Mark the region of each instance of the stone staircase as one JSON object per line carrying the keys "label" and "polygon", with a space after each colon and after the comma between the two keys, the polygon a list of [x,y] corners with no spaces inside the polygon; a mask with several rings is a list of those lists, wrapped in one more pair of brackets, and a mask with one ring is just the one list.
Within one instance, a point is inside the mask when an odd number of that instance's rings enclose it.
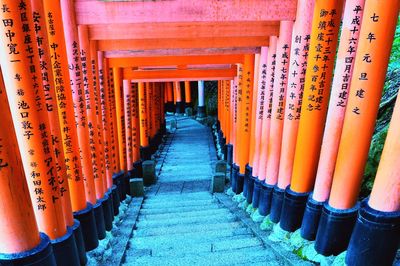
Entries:
{"label": "stone staircase", "polygon": [[174,133],[169,135],[164,148],[157,160],[157,171],[159,175],[159,182],[148,190],[139,213],[136,224],[122,259],[122,265],[263,265],[287,265],[287,261],[271,249],[266,247],[250,228],[243,223],[227,208],[222,204],[209,191],[213,165],[216,159],[210,130],[206,127],[193,120],[186,118],[178,118],[178,128]]}

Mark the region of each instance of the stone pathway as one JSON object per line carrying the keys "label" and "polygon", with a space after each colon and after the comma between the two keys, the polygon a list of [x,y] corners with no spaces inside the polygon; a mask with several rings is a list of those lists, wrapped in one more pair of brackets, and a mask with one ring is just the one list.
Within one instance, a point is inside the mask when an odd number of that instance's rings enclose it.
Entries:
{"label": "stone pathway", "polygon": [[[210,129],[189,118],[179,117],[177,121],[177,130],[169,134],[162,150],[157,160],[158,183],[148,190],[139,213],[136,224],[122,259],[122,265],[255,265],[287,265],[288,261],[266,246],[260,238],[244,223],[213,195],[209,191],[214,164],[216,160],[214,147]],[[168,117],[169,122],[176,118]]]}

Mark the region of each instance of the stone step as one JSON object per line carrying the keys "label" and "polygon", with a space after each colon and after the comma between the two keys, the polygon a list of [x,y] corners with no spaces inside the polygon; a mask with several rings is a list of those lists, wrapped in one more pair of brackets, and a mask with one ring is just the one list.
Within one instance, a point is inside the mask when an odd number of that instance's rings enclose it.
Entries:
{"label": "stone step", "polygon": [[221,208],[217,205],[210,205],[206,207],[204,206],[192,206],[176,207],[172,207],[161,209],[141,209],[140,214],[143,215],[154,214],[173,213],[177,213],[193,211],[199,210],[210,209],[216,209]]}
{"label": "stone step", "polygon": [[159,201],[160,202],[171,201],[180,200],[178,201],[197,200],[212,199],[213,195],[208,192],[195,192],[191,193],[184,193],[177,195],[170,196],[168,195],[157,195],[153,197],[150,197],[145,199],[145,203],[147,203]]}
{"label": "stone step", "polygon": [[217,252],[200,252],[196,254],[192,254],[181,257],[176,256],[176,253],[169,257],[164,257],[161,259],[158,257],[144,256],[140,257],[130,256],[126,258],[125,265],[240,265],[251,265],[254,263],[265,263],[265,265],[283,265],[283,261],[279,261],[273,253],[264,249],[261,247],[253,247],[249,248],[246,248],[229,251]]}
{"label": "stone step", "polygon": [[217,202],[216,200],[212,199],[207,199],[203,200],[197,200],[177,201],[171,201],[153,202],[146,200],[142,205],[142,209],[159,209],[159,208],[163,209],[171,207],[175,207],[194,206],[207,206],[211,204],[216,204]]}
{"label": "stone step", "polygon": [[172,247],[176,245],[176,243],[184,243],[188,244],[199,243],[206,243],[214,241],[215,243],[215,239],[223,240],[226,239],[238,239],[246,237],[253,237],[253,236],[249,229],[243,228],[232,230],[218,230],[210,232],[207,234],[200,232],[189,233],[182,235],[160,236],[136,237],[131,239],[129,243],[129,249],[147,249],[168,248]]}
{"label": "stone step", "polygon": [[179,218],[183,219],[187,217],[200,217],[209,216],[211,217],[215,215],[228,215],[230,214],[229,210],[228,210],[224,208],[220,208],[216,209],[211,209],[195,210],[186,212],[176,213],[151,214],[147,214],[145,215],[141,214],[138,219],[139,221],[146,220],[158,220],[179,219]]}
{"label": "stone step", "polygon": [[161,220],[157,219],[147,220],[140,221],[136,223],[137,228],[153,227],[164,226],[175,226],[181,224],[199,224],[223,222],[232,222],[236,221],[236,219],[234,215],[230,214],[226,215],[227,214],[223,214],[219,215],[205,216],[200,216],[196,217],[190,216],[184,218],[178,217],[180,218],[174,218],[166,220],[162,219]]}
{"label": "stone step", "polygon": [[235,228],[243,227],[242,223],[236,222],[225,222],[221,223],[206,224],[202,224],[190,225],[192,224],[185,225],[169,226],[153,228],[140,228],[134,231],[134,236],[150,236],[161,235],[176,234],[180,234],[188,232],[193,232],[200,231],[206,234],[209,229],[212,228],[212,230]]}
{"label": "stone step", "polygon": [[218,252],[238,249],[252,247],[258,247],[262,246],[260,241],[253,237],[240,237],[242,238],[223,239],[219,240],[215,239],[211,242],[207,242],[199,243],[195,242],[189,243],[175,243],[175,245],[169,247],[157,248],[152,248],[152,257],[166,257],[175,254],[182,256],[193,254],[211,252]]}

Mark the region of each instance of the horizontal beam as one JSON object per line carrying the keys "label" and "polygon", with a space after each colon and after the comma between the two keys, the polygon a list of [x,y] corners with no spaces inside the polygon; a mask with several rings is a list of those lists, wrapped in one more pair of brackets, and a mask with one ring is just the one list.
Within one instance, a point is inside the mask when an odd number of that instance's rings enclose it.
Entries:
{"label": "horizontal beam", "polygon": [[191,56],[170,56],[148,57],[142,57],[120,58],[109,58],[109,66],[112,67],[122,67],[120,68],[147,66],[166,66],[189,65],[197,65],[230,64],[243,63],[244,56],[240,54],[233,54],[229,55],[213,55]]}
{"label": "horizontal beam", "polygon": [[233,80],[233,78],[231,77],[213,77],[215,78],[207,77],[199,77],[195,78],[172,78],[146,79],[134,79],[130,81],[135,82],[166,82],[185,81],[207,81],[226,80]]}
{"label": "horizontal beam", "polygon": [[77,24],[114,24],[154,22],[193,22],[238,21],[270,21],[295,20],[297,0],[232,0],[228,1],[212,0],[202,0],[190,1],[186,0],[164,1],[115,1],[83,0],[74,0]]}
{"label": "horizontal beam", "polygon": [[161,80],[170,79],[193,80],[208,80],[229,79],[233,79],[237,74],[237,66],[232,66],[231,68],[223,69],[195,69],[161,70],[134,70],[131,68],[123,68],[123,79],[134,80]]}
{"label": "horizontal beam", "polygon": [[212,37],[216,36],[221,37],[264,36],[277,36],[279,33],[279,22],[257,21],[245,21],[243,22],[207,22],[157,23],[159,22],[149,23],[107,24],[97,24],[89,26],[89,37],[93,40],[104,40],[133,39],[149,39],[172,38],[199,38]]}
{"label": "horizontal beam", "polygon": [[235,54],[253,54],[260,53],[260,47],[228,47],[224,48],[185,48],[165,49],[143,50],[125,50],[105,51],[105,58],[138,57],[142,57],[165,56],[178,56],[184,55],[188,56],[209,55]]}
{"label": "horizontal beam", "polygon": [[164,39],[145,39],[123,40],[102,40],[98,41],[98,49],[102,51],[123,50],[138,50],[161,49],[191,48],[211,48],[236,47],[255,47],[268,46],[269,42],[269,37],[265,36],[253,36],[249,37],[223,37],[201,38],[186,38]]}

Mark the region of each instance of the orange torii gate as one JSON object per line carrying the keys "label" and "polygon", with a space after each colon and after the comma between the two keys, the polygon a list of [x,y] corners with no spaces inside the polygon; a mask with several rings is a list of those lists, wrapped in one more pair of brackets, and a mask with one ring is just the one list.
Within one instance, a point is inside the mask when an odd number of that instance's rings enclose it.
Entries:
{"label": "orange torii gate", "polygon": [[[205,117],[204,81],[218,80],[218,127],[221,145],[231,166],[231,183],[234,194],[244,195],[248,204],[257,209],[257,213],[288,231],[300,229],[302,237],[316,241],[315,249],[323,255],[336,255],[349,246],[346,260],[350,265],[391,264],[399,243],[399,193],[395,188],[399,186],[396,144],[399,100],[396,105],[382,159],[370,198],[358,204],[358,192],[372,133],[399,8],[399,0],[387,0],[383,6],[378,0],[338,0],[234,0],[230,5],[218,0],[121,2],[88,0],[4,0],[0,15],[1,54],[0,107],[6,126],[0,130],[0,177],[5,185],[0,188],[3,214],[0,231],[5,236],[0,246],[0,262],[36,265],[86,265],[86,251],[96,249],[98,243],[112,227],[113,216],[118,214],[119,203],[128,195],[137,196],[129,187],[131,178],[143,178],[142,162],[151,159],[165,132],[165,111],[181,113],[184,106],[192,102],[190,81],[198,81],[198,117]],[[333,65],[343,8],[343,29],[335,71]],[[342,74],[346,75],[346,81],[340,80]],[[335,77],[331,86],[333,70]],[[19,200],[10,202],[11,197]]]}

